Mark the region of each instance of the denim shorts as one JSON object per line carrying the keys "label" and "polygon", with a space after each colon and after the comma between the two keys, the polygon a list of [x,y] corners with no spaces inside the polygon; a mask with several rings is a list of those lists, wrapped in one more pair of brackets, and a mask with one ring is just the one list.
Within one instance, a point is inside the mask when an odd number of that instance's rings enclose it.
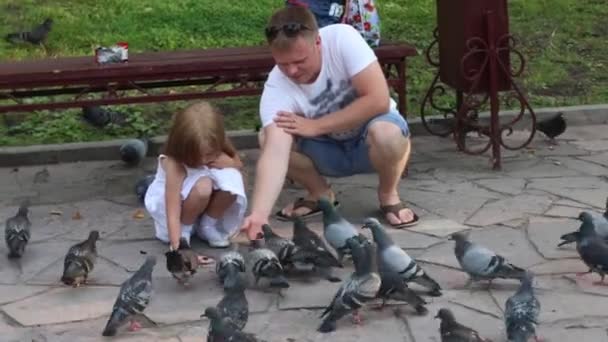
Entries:
{"label": "denim shorts", "polygon": [[369,147],[366,143],[366,139],[368,128],[373,122],[380,121],[390,122],[398,126],[405,137],[409,137],[410,132],[407,122],[399,112],[395,110],[375,117],[368,122],[357,136],[346,140],[337,140],[325,136],[312,138],[299,138],[297,142],[297,150],[311,159],[315,165],[318,172],[322,175],[332,177],[344,177],[356,174],[369,173],[374,173],[376,172],[371,163],[368,151]]}

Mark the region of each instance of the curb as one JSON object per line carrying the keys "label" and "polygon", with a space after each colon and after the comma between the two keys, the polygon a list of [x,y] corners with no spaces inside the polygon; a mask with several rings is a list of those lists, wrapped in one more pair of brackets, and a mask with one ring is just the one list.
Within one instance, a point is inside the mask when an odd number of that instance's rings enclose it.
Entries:
{"label": "curb", "polygon": [[[86,161],[119,160],[118,150],[127,139],[105,141],[25,146],[21,147],[0,147],[0,167],[12,167],[32,165],[64,163]],[[598,105],[592,105],[565,107],[557,107],[534,109],[538,120],[542,119],[560,111],[563,112],[569,126],[578,126],[604,124],[608,124],[608,103]],[[257,133],[251,130],[229,131],[228,133],[237,149],[249,149],[258,148]],[[429,135],[420,118],[414,118],[408,121],[412,135]],[[158,136],[151,139],[147,156],[156,156],[165,141],[166,136]],[[503,122],[516,116],[519,112],[513,111],[505,111],[500,114]],[[523,122],[517,127],[525,127],[530,122],[529,116],[525,116]],[[481,113],[480,118],[489,118],[489,113]],[[428,118],[441,120],[442,116]]]}

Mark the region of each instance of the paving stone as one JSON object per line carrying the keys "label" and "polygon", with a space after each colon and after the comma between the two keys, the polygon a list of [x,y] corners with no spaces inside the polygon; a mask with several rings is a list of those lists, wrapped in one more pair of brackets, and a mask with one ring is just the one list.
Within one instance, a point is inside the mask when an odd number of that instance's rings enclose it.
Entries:
{"label": "paving stone", "polygon": [[[342,284],[341,282],[333,283],[323,279],[312,279],[307,282],[301,281],[297,281],[290,277],[290,288],[284,291],[282,295],[279,299],[279,309],[296,309],[300,308],[307,309],[317,309],[326,307]],[[333,275],[340,277],[343,281],[347,279],[353,271],[353,268],[350,266],[344,269],[335,269]]]}
{"label": "paving stone", "polygon": [[408,336],[407,329],[401,319],[395,318],[391,309],[386,309],[380,312],[367,309],[362,309],[361,314],[363,323],[358,327],[351,322],[351,315],[346,316],[337,322],[337,331],[331,333],[323,334],[316,331],[321,323],[320,311],[299,310],[295,311],[284,311],[255,315],[250,318],[245,330],[254,333],[259,337],[270,342],[301,341],[337,341],[341,342],[356,341],[370,341],[379,340],[412,342]]}
{"label": "paving stone", "polygon": [[10,303],[45,291],[50,288],[43,286],[35,286],[13,285],[0,285],[0,304]]}
{"label": "paving stone", "polygon": [[557,248],[557,246],[560,242],[560,235],[578,230],[581,222],[570,219],[562,219],[540,218],[531,218],[527,230],[530,241],[543,256],[548,259],[576,258],[578,255],[574,248],[574,244],[571,244]]}
{"label": "paving stone", "polygon": [[449,267],[460,270],[460,266],[454,254],[454,245],[452,241],[448,241],[446,242],[432,247],[418,257],[416,260],[422,261]]}
{"label": "paving stone", "polygon": [[476,183],[484,187],[500,193],[512,195],[517,195],[521,193],[525,187],[526,183],[525,179],[521,178],[499,178],[497,179],[483,179],[475,180],[475,184]]}
{"label": "paving stone", "polygon": [[489,200],[485,198],[473,197],[467,197],[466,201],[462,200],[462,195],[458,194],[442,194],[413,190],[408,193],[409,201],[414,203],[418,206],[434,214],[462,223]]}
{"label": "paving stone", "polygon": [[595,163],[590,162],[583,160],[570,157],[551,157],[549,160],[556,162],[570,169],[575,170],[583,174],[591,175],[596,176],[602,176],[608,174],[608,169],[602,166]]}
{"label": "paving stone", "polygon": [[588,209],[589,207],[588,205],[574,201],[566,199],[561,199],[554,202],[554,205],[572,207],[577,208],[581,208]]}
{"label": "paving stone", "polygon": [[486,204],[470,218],[465,223],[477,226],[486,226],[528,216],[531,214],[539,214],[545,212],[552,202],[548,197],[524,194],[496,201]]}
{"label": "paving stone", "polygon": [[[565,275],[565,278],[569,280],[570,282],[576,286],[577,290],[585,293],[604,296],[608,296],[608,280],[605,286],[596,284],[593,282],[599,282],[601,278],[597,273],[592,274],[587,274],[582,276],[578,276],[574,274]],[[581,266],[579,272],[587,272],[589,267],[586,267],[582,261],[578,260],[578,262]]]}
{"label": "paving stone", "polygon": [[3,255],[0,258],[0,283],[5,284],[16,284],[20,281],[27,280],[37,274],[41,271],[60,258],[63,258],[69,247],[69,243],[63,242],[43,242],[45,243],[29,244],[26,248],[25,253],[21,259],[9,259],[5,257],[8,251],[4,248],[0,249]]}
{"label": "paving stone", "polygon": [[463,196],[471,196],[492,199],[497,199],[503,197],[500,195],[493,191],[489,191],[479,186],[473,182],[467,181],[451,183],[442,182],[430,185],[422,186],[417,186],[418,189],[426,191],[442,193],[459,194]]}
{"label": "paving stone", "polygon": [[[579,293],[566,293],[554,291],[534,291],[541,304],[541,312],[538,319],[541,323],[548,323],[566,320],[582,319],[586,317],[608,317],[605,310],[606,305],[608,305],[608,297],[603,297]],[[495,299],[503,308],[507,298],[513,295],[515,291],[492,291],[491,294]]]}
{"label": "paving stone", "polygon": [[[561,206],[557,205],[552,207],[548,211],[544,213],[544,216],[556,217],[569,218],[577,218],[580,213],[585,209],[581,208],[577,208],[566,206]],[[587,208],[588,211],[591,208]]]}
{"label": "paving stone", "polygon": [[604,125],[584,125],[578,126],[570,125],[565,132],[560,135],[560,139],[568,140],[583,141],[591,139],[606,139],[606,130],[608,126]]}
{"label": "paving stone", "polygon": [[[223,293],[213,269],[199,270],[190,281],[190,287],[185,287],[178,284],[176,280],[170,277],[161,277],[153,279],[154,294],[149,306],[145,312],[146,316],[158,324],[172,324],[199,320],[201,315],[206,307],[210,306],[214,306],[221,300]],[[260,291],[247,290],[246,294],[249,304],[249,309],[251,313],[267,311],[271,305],[275,304],[277,299],[277,295],[270,293],[264,293]]]}
{"label": "paving stone", "polygon": [[536,179],[532,180],[527,188],[536,188],[559,196],[573,201],[599,208],[604,208],[608,191],[608,182],[599,177],[588,176],[586,177],[574,177],[558,178]]}
{"label": "paving stone", "polygon": [[607,336],[606,330],[603,328],[580,328],[576,329],[572,328],[559,328],[559,327],[540,325],[537,330],[539,337],[548,342],[571,341],[601,341],[606,340]]}
{"label": "paving stone", "polygon": [[155,267],[155,271],[160,268],[164,269],[164,267],[158,267],[158,265],[163,265],[165,258],[164,253],[168,251],[167,246],[159,241],[153,240],[155,241],[137,241],[133,242],[101,241],[98,244],[98,254],[115,263],[125,268],[130,272],[135,272],[144,262],[146,255],[153,255],[157,256],[157,267]]}
{"label": "paving stone", "polygon": [[588,155],[590,152],[580,148],[568,142],[560,141],[558,146],[553,146],[545,144],[538,144],[533,147],[534,155],[539,156],[581,156]]}
{"label": "paving stone", "polygon": [[[93,270],[89,275],[87,286],[102,285],[113,285],[118,286],[131,276],[125,269],[109,262],[101,257],[98,257]],[[60,258],[27,281],[28,284],[56,286],[65,286],[61,281],[61,277],[63,273],[64,259]]]}
{"label": "paving stone", "polygon": [[505,226],[517,229],[521,228],[526,222],[527,224],[527,220],[523,219],[515,219],[503,222],[502,222],[499,224]]}
{"label": "paving stone", "polygon": [[[31,238],[30,242],[36,242],[48,240],[52,238],[66,234],[72,230],[83,226],[78,222],[70,222],[73,211],[73,206],[69,205],[37,206],[32,206],[29,208],[28,217],[31,223]],[[5,220],[17,214],[18,206],[0,208],[0,216]],[[4,241],[4,229],[0,229],[0,239]],[[51,212],[70,213],[67,215],[55,215]]]}
{"label": "paving stone", "polygon": [[547,262],[532,266],[530,269],[534,274],[539,275],[551,275],[570,274],[578,272],[584,272],[588,269],[580,259],[560,259],[558,260],[552,260]]}
{"label": "paving stone", "polygon": [[[470,228],[455,221],[447,219],[439,219],[437,220],[423,220],[415,226],[407,228],[407,230],[435,236],[443,238],[448,236],[456,232],[468,229]],[[396,232],[392,234],[393,238],[399,234]],[[432,242],[437,243],[439,240],[436,239]],[[414,248],[416,247],[411,247],[407,246],[410,248]],[[401,243],[400,246],[404,247]]]}
{"label": "paving stone", "polygon": [[574,141],[571,143],[582,149],[589,151],[607,151],[608,149],[608,145],[607,140],[584,140],[582,141]]}
{"label": "paving stone", "polygon": [[98,230],[102,239],[128,225],[138,222],[133,216],[135,210],[131,207],[120,205],[104,200],[97,200],[93,201],[83,201],[74,204],[74,209],[78,211],[82,218],[78,220],[71,221],[77,221],[85,227],[85,229],[75,229],[66,237],[73,240],[80,241],[86,239],[91,230]]}
{"label": "paving stone", "polygon": [[120,240],[124,241],[131,240],[155,240],[155,232],[154,223],[152,219],[148,217],[140,220],[135,220],[122,228],[112,233],[105,236],[104,240],[110,241],[115,240]]}
{"label": "paving stone", "polygon": [[[200,324],[197,324],[196,326],[185,328],[178,336],[180,342],[199,342],[205,340],[206,342],[206,337],[208,333],[208,327],[209,323],[206,319],[202,319]],[[247,331],[247,326],[244,330]]]}
{"label": "paving stone", "polygon": [[51,290],[45,293],[3,306],[2,309],[13,319],[25,326],[39,325],[61,323],[91,319],[106,315],[110,313],[118,291],[118,287],[91,287],[69,288],[64,287]]}
{"label": "paving stone", "polygon": [[549,161],[531,160],[533,161],[516,161],[503,168],[511,178],[527,178],[525,179],[541,177],[564,177],[581,175],[578,171],[569,169],[561,165],[556,165]]}
{"label": "paving stone", "polygon": [[608,152],[604,153],[601,153],[588,156],[582,156],[579,158],[588,161],[608,167]]}

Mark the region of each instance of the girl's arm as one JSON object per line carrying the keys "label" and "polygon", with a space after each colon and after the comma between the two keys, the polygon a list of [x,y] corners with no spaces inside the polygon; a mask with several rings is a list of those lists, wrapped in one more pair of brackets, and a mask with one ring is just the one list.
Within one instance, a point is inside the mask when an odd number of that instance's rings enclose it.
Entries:
{"label": "girl's arm", "polygon": [[170,247],[174,250],[178,250],[181,233],[181,188],[186,174],[183,166],[170,157],[166,157],[161,162],[166,174],[165,195],[165,200],[168,232],[170,243]]}

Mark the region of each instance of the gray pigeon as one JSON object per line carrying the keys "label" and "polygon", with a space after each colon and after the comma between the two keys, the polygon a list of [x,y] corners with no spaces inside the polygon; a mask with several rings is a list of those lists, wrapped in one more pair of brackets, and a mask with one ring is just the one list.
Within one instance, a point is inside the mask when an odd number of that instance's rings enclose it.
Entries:
{"label": "gray pigeon", "polygon": [[242,255],[236,249],[223,253],[221,256],[219,262],[216,263],[216,273],[218,276],[220,281],[225,289],[235,286],[239,273],[246,271],[245,261]]}
{"label": "gray pigeon", "polygon": [[243,329],[247,323],[249,311],[247,299],[245,293],[246,284],[241,274],[237,274],[236,281],[234,284],[229,287],[224,289],[224,295],[220,302],[216,306],[223,317],[229,317],[239,330]]}
{"label": "gray pigeon", "polygon": [[268,224],[264,224],[262,227],[264,242],[265,240],[265,247],[269,249],[276,254],[283,267],[291,267],[293,264],[291,258],[295,250],[295,244],[290,240],[286,238],[280,236],[276,234]]}
{"label": "gray pigeon", "polygon": [[85,241],[81,242],[70,247],[64,261],[64,269],[61,281],[67,285],[71,285],[74,287],[79,287],[81,283],[86,283],[89,274],[93,269],[97,256],[96,243],[99,238],[99,232],[96,230],[92,230]]}
{"label": "gray pigeon", "polygon": [[269,249],[257,246],[246,256],[246,269],[255,278],[255,285],[258,285],[260,279],[265,278],[269,280],[269,286],[273,288],[288,288],[290,285],[285,277],[283,268],[276,254]]}
{"label": "gray pigeon", "polygon": [[521,280],[521,284],[517,292],[506,301],[505,306],[505,311],[504,315],[507,335],[508,340],[512,342],[527,342],[533,335],[536,341],[540,340],[536,334],[536,330],[535,326],[538,325],[538,319],[541,307],[540,303],[536,297],[532,286],[533,276],[531,273],[527,272]]}
{"label": "gray pigeon", "polygon": [[598,284],[604,284],[604,280],[605,276],[608,271],[608,242],[604,239],[598,236],[597,232],[593,223],[593,218],[588,215],[582,214],[581,218],[583,222],[580,229],[580,234],[578,235],[576,248],[583,262],[589,267],[589,271],[584,273],[589,273],[596,272],[601,276],[601,280]]}
{"label": "gray pigeon", "polygon": [[229,317],[223,317],[218,309],[214,307],[206,307],[204,314],[200,317],[207,317],[210,321],[207,339],[208,342],[223,342],[227,341],[234,342],[264,342],[256,338],[254,334],[242,332]]}
{"label": "gray pigeon", "polygon": [[148,148],[148,139],[129,139],[120,147],[119,151],[121,160],[129,165],[136,165],[140,163],[146,156]]}
{"label": "gray pigeon", "polygon": [[[608,240],[608,200],[607,198],[606,208],[604,213],[588,212],[587,211],[581,212],[578,218],[581,221],[591,221],[598,236],[604,240]],[[560,237],[561,241],[558,245],[558,247],[574,242],[576,242],[579,237],[580,231],[580,227],[578,231],[565,234]]]}
{"label": "gray pigeon", "polygon": [[339,282],[342,280],[332,274],[332,267],[344,268],[343,266],[331,251],[331,247],[313,231],[309,229],[301,218],[297,217],[294,220],[292,240],[296,247],[295,251],[292,255],[292,260],[297,266],[298,263],[312,265],[314,270],[325,279],[331,282]]}
{"label": "gray pigeon", "polygon": [[473,281],[484,280],[489,280],[490,284],[495,278],[510,279],[521,279],[525,274],[525,270],[507,262],[505,258],[484,247],[469,241],[466,234],[462,232],[451,234],[450,240],[455,240],[455,254],[458,261],[462,268],[470,277],[466,285],[468,287]]}
{"label": "gray pigeon", "polygon": [[427,302],[407,286],[407,284],[403,279],[401,275],[395,272],[385,271],[380,271],[379,274],[381,278],[381,285],[377,297],[382,299],[380,310],[385,306],[387,299],[404,302],[410,304],[416,311],[420,315],[425,315],[429,312],[425,306]]}
{"label": "gray pigeon", "polygon": [[368,241],[362,245],[355,239],[349,239],[347,243],[350,250],[352,250],[352,255],[355,268],[355,272],[341,285],[330,304],[326,308],[322,314],[323,321],[317,331],[324,333],[336,330],[337,321],[349,313],[353,313],[353,319],[356,324],[360,324],[361,322],[358,310],[367,302],[376,298],[381,285],[381,279],[377,272],[377,265],[375,249],[373,244]]}
{"label": "gray pigeon", "polygon": [[457,322],[451,310],[445,308],[441,308],[435,317],[441,320],[440,326],[441,342],[492,342],[479,336],[479,333],[476,331]]}
{"label": "gray pigeon", "polygon": [[345,254],[350,254],[350,250],[347,241],[351,239],[355,239],[362,243],[366,240],[365,236],[361,235],[353,225],[341,216],[327,198],[321,197],[318,202],[319,207],[323,212],[324,236],[325,240],[335,249],[338,255],[338,259],[341,263]]}
{"label": "gray pigeon", "polygon": [[128,279],[122,284],[110,317],[102,334],[104,336],[112,336],[116,335],[117,330],[127,319],[131,319],[130,330],[134,331],[141,328],[140,324],[135,321],[134,317],[139,314],[142,314],[149,303],[152,293],[152,275],[153,269],[156,263],[156,256],[148,256],[142,266]]}
{"label": "gray pigeon", "polygon": [[25,200],[20,206],[17,213],[14,217],[7,219],[5,229],[5,240],[9,251],[8,258],[20,258],[24,254],[26,245],[30,239],[31,235],[30,231],[31,223],[28,218],[28,211],[29,201]]}
{"label": "gray pigeon", "polygon": [[424,271],[403,249],[396,245],[389,235],[386,232],[378,220],[374,218],[366,218],[363,228],[369,228],[372,232],[374,240],[378,246],[377,248],[379,268],[381,272],[393,272],[399,274],[405,282],[414,282],[429,289],[429,294],[433,296],[441,296],[441,286]]}

